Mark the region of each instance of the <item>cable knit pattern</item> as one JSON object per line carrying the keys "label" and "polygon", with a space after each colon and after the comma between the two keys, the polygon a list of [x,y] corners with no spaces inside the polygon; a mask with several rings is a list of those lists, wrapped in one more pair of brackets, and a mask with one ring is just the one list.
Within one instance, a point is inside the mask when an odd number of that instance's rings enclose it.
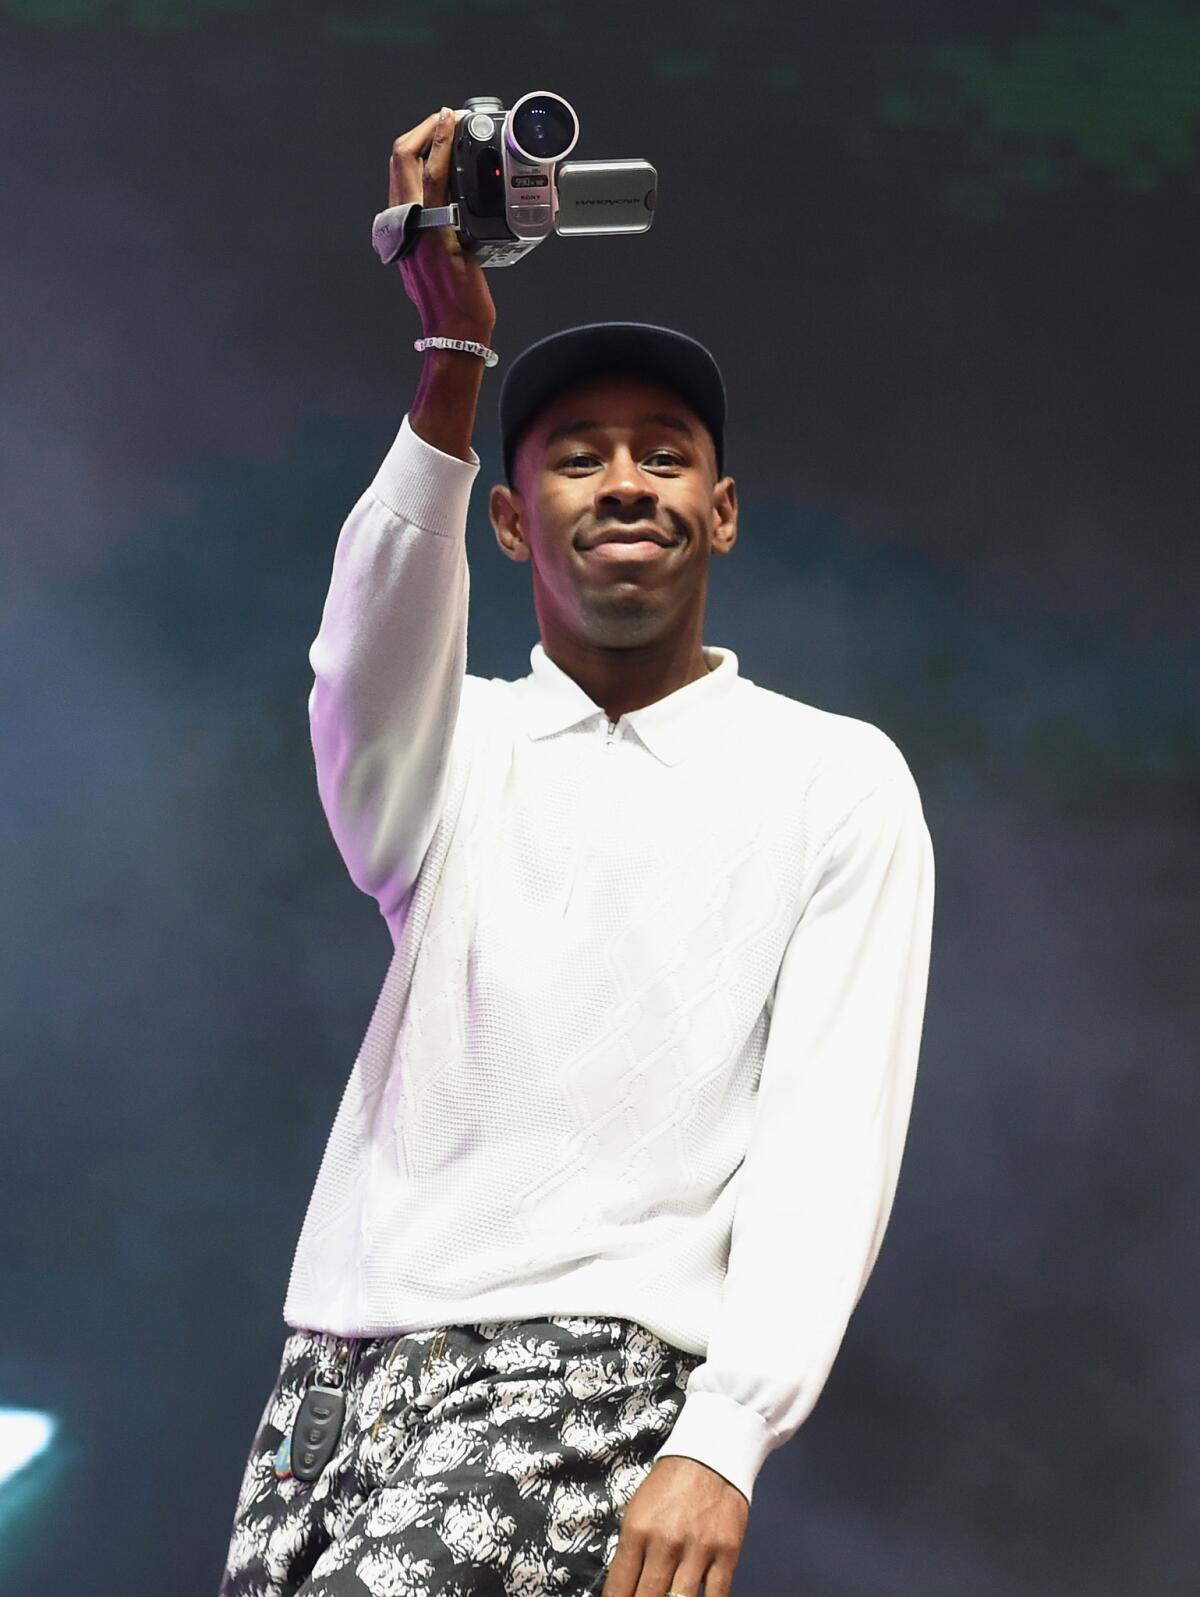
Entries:
{"label": "cable knit pattern", "polygon": [[327,1146],[300,1237],[283,1314],[290,1326],[373,1337],[444,1325],[575,1314],[625,1316],[704,1360],[691,1375],[682,1412],[660,1454],[696,1457],[750,1496],[762,1462],[797,1430],[816,1402],[878,1253],[896,1189],[915,1082],[929,968],[934,884],[933,849],[914,780],[899,749],[881,729],[762,688],[741,675],[731,649],[705,646],[708,675],[615,722],[535,644],[528,675],[515,681],[467,675],[466,514],[479,463],[442,454],[410,429],[407,416],[373,483],[343,524],[312,662],[310,716],[319,795],[351,878],[380,904],[395,950]]}

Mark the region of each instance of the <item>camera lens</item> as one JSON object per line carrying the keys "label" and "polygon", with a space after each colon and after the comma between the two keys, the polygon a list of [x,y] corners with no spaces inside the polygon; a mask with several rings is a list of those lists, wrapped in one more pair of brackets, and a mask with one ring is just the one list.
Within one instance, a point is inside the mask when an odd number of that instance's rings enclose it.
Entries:
{"label": "camera lens", "polygon": [[545,91],[536,91],[522,97],[515,104],[509,117],[509,138],[518,153],[533,161],[555,161],[564,157],[574,146],[578,138],[579,124],[574,110],[561,96]]}

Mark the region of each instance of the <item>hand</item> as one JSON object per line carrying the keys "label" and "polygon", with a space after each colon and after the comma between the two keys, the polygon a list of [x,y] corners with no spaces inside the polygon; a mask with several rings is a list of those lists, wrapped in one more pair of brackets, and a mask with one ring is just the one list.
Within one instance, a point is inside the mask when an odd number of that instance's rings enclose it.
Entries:
{"label": "hand", "polygon": [[[408,294],[418,307],[425,335],[472,338],[486,343],[492,335],[497,312],[482,268],[472,251],[463,249],[456,228],[445,226],[419,230],[413,250],[397,264]],[[390,163],[389,206],[419,201],[425,207],[441,207],[449,202],[449,171],[453,139],[459,114],[450,111],[442,121],[436,112],[394,142]]]}
{"label": "hand", "polygon": [[656,1462],[625,1508],[619,1542],[600,1597],[665,1597],[668,1590],[686,1597],[699,1597],[701,1581],[705,1581],[705,1597],[729,1597],[734,1569],[741,1550],[749,1514],[749,1504],[743,1493],[707,1466],[684,1456],[666,1456]]}

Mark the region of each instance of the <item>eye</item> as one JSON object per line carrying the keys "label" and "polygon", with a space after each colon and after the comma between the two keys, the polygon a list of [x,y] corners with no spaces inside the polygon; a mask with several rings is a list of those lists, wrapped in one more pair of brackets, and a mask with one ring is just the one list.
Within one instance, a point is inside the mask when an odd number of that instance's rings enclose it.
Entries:
{"label": "eye", "polygon": [[[670,451],[661,449],[653,452],[645,458],[652,459],[658,457],[664,457],[670,465],[679,465],[683,463],[678,457]],[[579,461],[594,460],[598,457],[588,453],[580,452],[564,459],[560,464],[564,467],[568,467]]]}

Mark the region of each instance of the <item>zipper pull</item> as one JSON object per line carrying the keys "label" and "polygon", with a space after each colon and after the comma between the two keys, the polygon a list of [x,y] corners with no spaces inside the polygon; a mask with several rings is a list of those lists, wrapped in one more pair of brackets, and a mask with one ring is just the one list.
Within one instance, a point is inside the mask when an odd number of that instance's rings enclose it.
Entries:
{"label": "zipper pull", "polygon": [[607,724],[607,734],[605,742],[606,749],[610,749],[613,745],[615,740],[615,735],[617,727],[617,723],[609,721]]}

